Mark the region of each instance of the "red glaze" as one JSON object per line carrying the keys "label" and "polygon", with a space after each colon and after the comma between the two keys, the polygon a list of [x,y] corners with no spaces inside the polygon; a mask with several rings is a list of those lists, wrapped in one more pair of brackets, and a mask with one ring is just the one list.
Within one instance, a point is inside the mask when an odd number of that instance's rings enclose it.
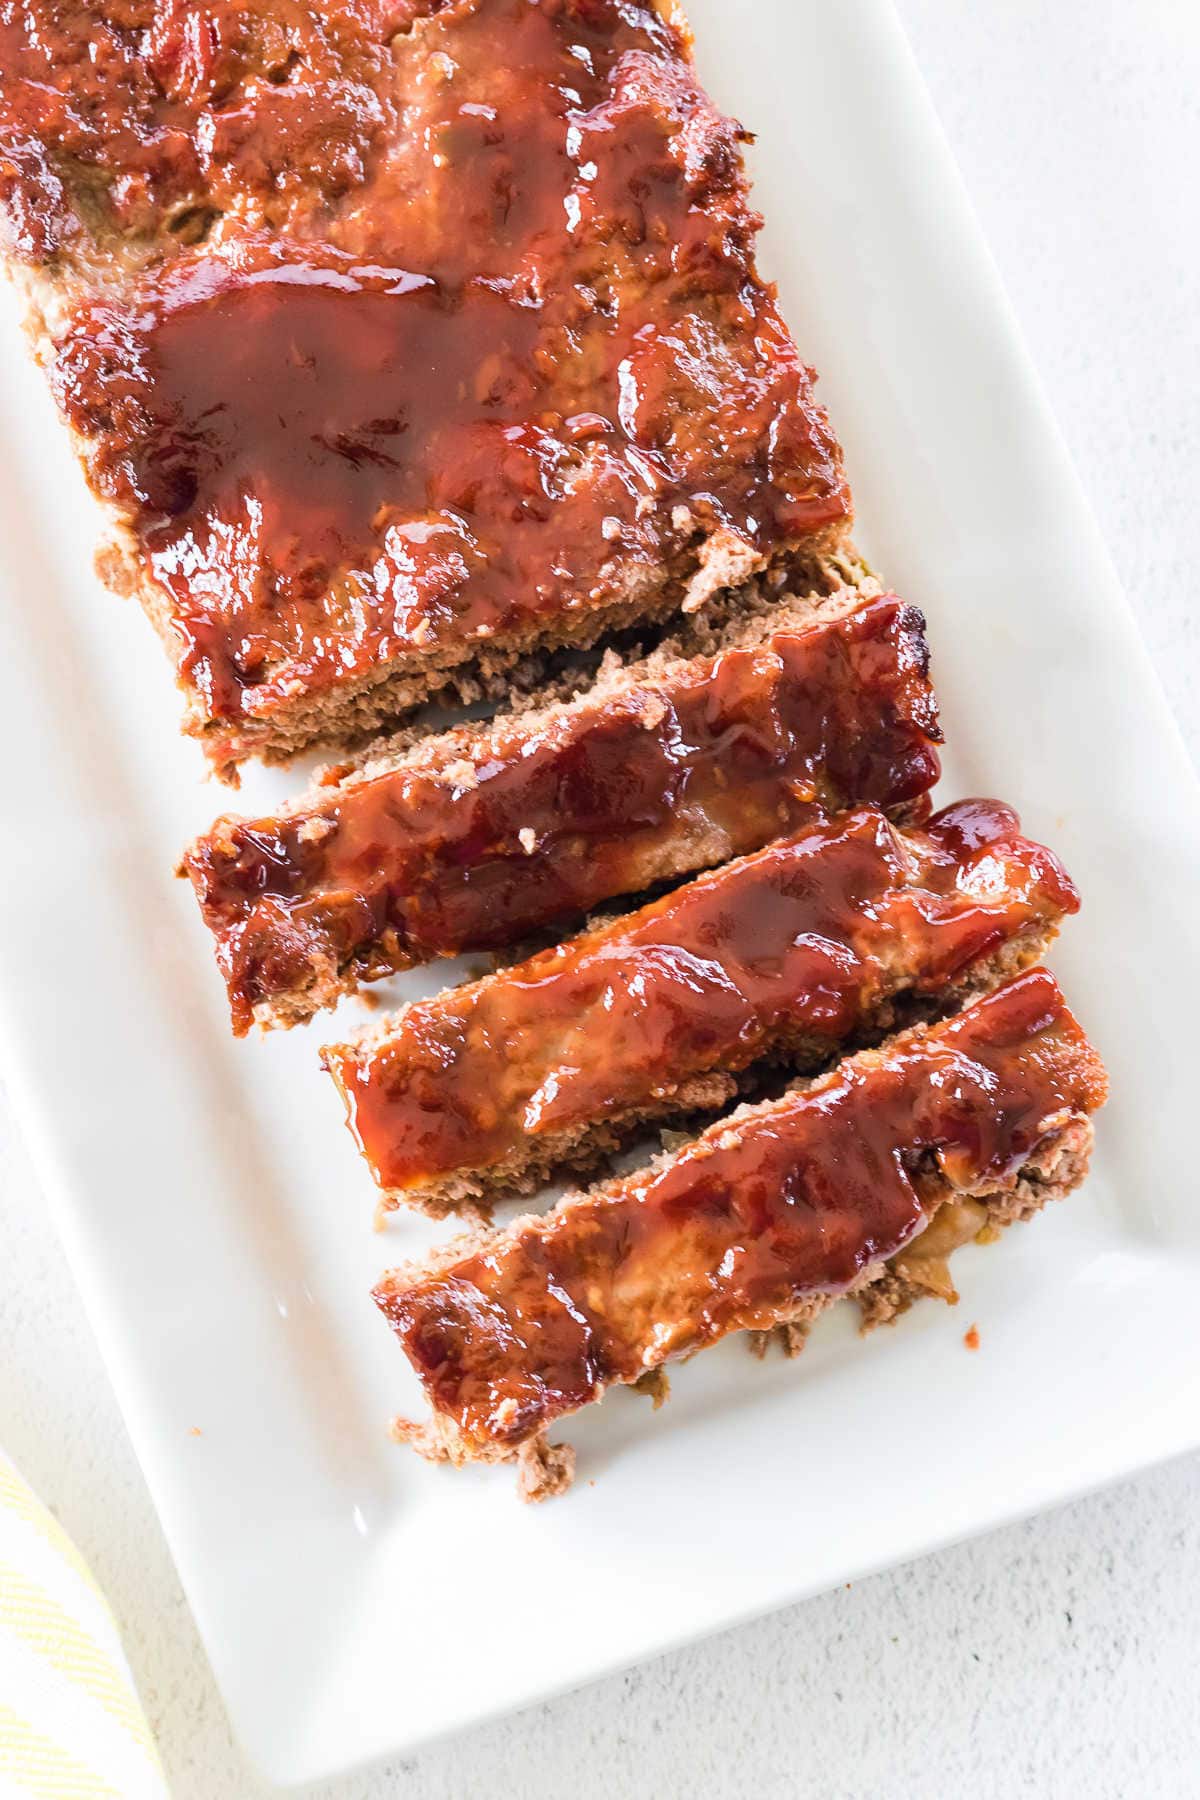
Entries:
{"label": "red glaze", "polygon": [[256,1007],[285,996],[295,999],[332,976],[372,976],[463,950],[502,946],[612,896],[754,849],[813,815],[860,802],[896,807],[926,792],[936,779],[938,731],[919,613],[887,596],[837,621],[781,630],[763,644],[677,664],[635,689],[576,702],[539,725],[510,721],[473,740],[453,734],[440,757],[347,784],[286,816],[250,821],[222,818],[183,861],[214,936],[237,1031],[248,1028]]}
{"label": "red glaze", "polygon": [[[98,65],[83,53],[85,9],[0,5],[0,68],[18,72],[0,117],[12,154],[9,198],[19,241],[36,250],[34,215],[68,165],[122,173],[86,190],[110,228],[159,230],[161,264],[81,305],[57,350],[52,381],[67,418],[89,443],[92,480],[132,524],[140,564],[167,600],[184,679],[217,755],[245,753],[236,728],[407,658],[461,660],[480,639],[514,646],[577,629],[578,616],[695,572],[701,541],[725,533],[764,557],[848,517],[839,454],[770,293],[757,278],[738,127],[715,112],[697,85],[679,35],[638,0],[486,0],[442,6],[388,45],[400,7],[283,5],[194,9],[101,8]],[[183,250],[162,226],[171,202],[184,203],[211,224],[206,242]],[[64,199],[47,243],[80,223]],[[141,32],[112,24],[117,13],[149,21]]]}
{"label": "red glaze", "polygon": [[408,1],[347,0],[341,5],[310,6],[301,0],[139,0],[0,0],[0,190],[15,251],[34,263],[65,255],[86,260],[115,233],[126,238],[135,257],[163,249],[155,238],[177,224],[178,209],[189,204],[259,226],[319,232],[331,213],[361,193],[388,130],[398,127],[392,36],[428,7]]}
{"label": "red glaze", "polygon": [[852,1035],[890,995],[935,993],[1021,934],[1049,931],[1079,904],[1076,890],[1053,853],[1020,836],[1017,815],[996,801],[975,800],[947,808],[922,831],[900,833],[874,808],[815,823],[798,836],[700,879],[633,914],[483,980],[408,1007],[383,1041],[328,1047],[322,1054],[343,1095],[351,1128],[379,1186],[401,1192],[453,1172],[486,1169],[528,1152],[530,1141],[650,1107],[688,1079],[717,1068],[735,1072],[772,1050],[801,1047],[813,1062]]}
{"label": "red glaze", "polygon": [[1067,1115],[1092,1112],[1105,1098],[1104,1073],[1051,976],[1039,969],[1017,979],[946,1024],[843,1063],[828,1076],[741,1121],[719,1124],[670,1160],[491,1238],[483,1249],[428,1277],[398,1272],[381,1283],[374,1298],[396,1330],[434,1408],[477,1450],[513,1448],[603,1392],[737,1330],[769,1328],[807,1299],[841,1293],[871,1264],[895,1254],[924,1226],[916,1165],[930,1157],[953,1187],[981,1192],[1001,1188]]}

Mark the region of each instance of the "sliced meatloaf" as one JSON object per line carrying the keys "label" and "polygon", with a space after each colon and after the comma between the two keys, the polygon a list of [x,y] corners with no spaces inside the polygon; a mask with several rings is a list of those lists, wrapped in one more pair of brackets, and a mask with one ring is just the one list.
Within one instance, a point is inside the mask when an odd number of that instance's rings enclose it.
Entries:
{"label": "sliced meatloaf", "polygon": [[440,956],[513,944],[544,927],[575,922],[597,902],[685,874],[755,848],[822,811],[869,801],[891,811],[920,801],[936,778],[938,729],[920,613],[891,595],[860,604],[852,593],[834,601],[771,606],[732,625],[702,655],[688,656],[683,643],[606,672],[577,698],[470,726],[373,756],[271,818],[222,818],[186,852],[181,869],[193,882],[227,985],[235,1030],[300,1021],[364,981]]}
{"label": "sliced meatloaf", "polygon": [[[1028,1216],[1082,1181],[1091,1144],[1090,1116],[1106,1097],[1105,1072],[1049,973],[1037,969],[1020,976],[941,1025],[915,1028],[760,1107],[743,1109],[642,1171],[569,1198],[548,1214],[451,1244],[430,1262],[395,1270],[378,1285],[375,1300],[398,1335],[433,1409],[429,1424],[400,1423],[398,1433],[429,1454],[452,1461],[521,1459],[535,1498],[569,1479],[569,1454],[547,1447],[545,1433],[559,1419],[597,1400],[612,1384],[658,1383],[663,1365],[737,1332],[805,1323],[843,1294],[864,1297],[869,1317],[893,1312],[924,1287],[938,1291],[938,1266],[957,1230],[942,1235],[924,1283],[919,1237],[949,1204],[986,1228]],[[871,1298],[882,1283],[883,1307]]]}
{"label": "sliced meatloaf", "polygon": [[816,821],[793,836],[680,887],[659,900],[483,979],[413,1003],[357,1040],[324,1048],[321,1057],[341,1092],[351,1129],[389,1208],[405,1203],[439,1216],[455,1210],[484,1211],[493,1195],[532,1191],[564,1166],[586,1169],[653,1119],[718,1109],[738,1092],[738,1073],[766,1056],[814,1069],[845,1043],[880,1034],[906,1012],[991,982],[1039,958],[1078,899],[1067,873],[1050,851],[1022,836],[1013,810],[995,801],[973,800],[945,808],[923,829],[899,830],[875,807]]}

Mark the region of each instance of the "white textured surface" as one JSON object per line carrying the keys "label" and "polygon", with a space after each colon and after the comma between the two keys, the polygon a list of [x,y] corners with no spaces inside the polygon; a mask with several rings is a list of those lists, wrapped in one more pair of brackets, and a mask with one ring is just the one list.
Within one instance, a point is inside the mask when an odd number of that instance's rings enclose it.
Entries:
{"label": "white textured surface", "polygon": [[[1200,1639],[1193,1603],[1200,1571],[1200,1459],[1190,1459],[1052,1515],[812,1602],[367,1777],[321,1789],[321,1800],[374,1800],[398,1792],[466,1800],[471,1796],[754,1794],[957,1800],[959,1796],[1181,1796],[1195,1793],[1200,1756],[1200,1708],[1194,1678]],[[1010,0],[968,8],[949,0],[901,0],[901,8],[1025,330],[1194,754],[1200,755],[1200,630],[1192,614],[1200,530],[1194,495],[1200,460],[1200,249],[1188,173],[1200,156],[1200,14],[1176,0],[1142,0],[1137,8],[1075,0]],[[24,1160],[0,1107],[0,1240],[5,1246],[0,1342],[0,1439],[70,1528],[113,1601],[179,1800],[242,1800],[260,1792],[234,1750],[155,1520]]]}

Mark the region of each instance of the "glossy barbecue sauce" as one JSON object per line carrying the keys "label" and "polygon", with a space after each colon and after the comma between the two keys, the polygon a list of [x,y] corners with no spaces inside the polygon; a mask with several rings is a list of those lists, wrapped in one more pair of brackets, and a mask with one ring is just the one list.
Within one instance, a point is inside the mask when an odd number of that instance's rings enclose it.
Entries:
{"label": "glossy barbecue sauce", "polygon": [[408,1007],[392,1036],[359,1049],[332,1047],[322,1054],[345,1099],[349,1123],[376,1179],[384,1189],[403,1190],[449,1172],[493,1168],[534,1140],[647,1107],[699,1072],[741,1069],[774,1047],[806,1048],[814,1061],[852,1034],[886,995],[934,992],[1032,926],[1048,928],[1079,905],[1074,886],[1053,853],[1020,836],[1017,815],[999,803],[980,799],[945,809],[923,831],[900,835],[879,811],[863,809],[811,827],[800,835],[678,890],[642,911],[478,983]]}
{"label": "glossy barbecue sauce", "polygon": [[302,992],[330,967],[376,974],[442,955],[503,945],[605,899],[757,847],[811,817],[814,807],[832,810],[862,802],[893,808],[924,794],[937,778],[937,725],[919,613],[887,596],[842,619],[778,632],[763,645],[684,663],[637,689],[570,709],[541,729],[514,725],[470,761],[459,751],[452,779],[405,768],[332,790],[328,798],[281,819],[222,820],[184,859],[216,943],[237,1030],[246,1030],[259,1003]]}
{"label": "glossy barbecue sauce", "polygon": [[846,1063],[807,1092],[794,1092],[754,1119],[720,1126],[656,1169],[569,1204],[540,1224],[495,1237],[486,1249],[425,1280],[385,1280],[375,1297],[404,1344],[434,1406],[478,1446],[514,1446],[603,1391],[739,1329],[769,1327],[806,1298],[842,1292],[871,1263],[894,1254],[923,1226],[918,1162],[932,1154],[945,1178],[958,1189],[1000,1188],[1067,1112],[1089,1112],[1104,1101],[1104,1073],[1050,975],[1040,969],[1017,979],[951,1021],[882,1054]]}
{"label": "glossy barbecue sauce", "polygon": [[[672,573],[690,576],[702,540],[724,531],[762,554],[844,519],[849,507],[836,447],[770,293],[757,278],[737,127],[714,112],[697,86],[680,40],[651,7],[624,0],[480,0],[435,9],[372,67],[360,32],[353,49],[376,107],[354,147],[356,177],[318,208],[287,205],[250,181],[258,108],[263,107],[266,164],[295,174],[273,82],[243,83],[235,121],[209,93],[214,71],[204,63],[207,113],[177,99],[151,110],[155,141],[174,130],[183,156],[210,142],[215,106],[231,157],[196,174],[226,206],[206,243],[141,276],[131,301],[100,298],[78,310],[52,371],[68,419],[92,444],[92,479],[132,519],[142,558],[168,597],[184,675],[208,722],[263,717],[398,658],[461,657],[479,640],[525,641]],[[304,48],[284,88],[304,94]],[[337,62],[327,27],[314,68]],[[163,66],[189,54],[182,27]],[[315,72],[313,102],[333,104]]]}
{"label": "glossy barbecue sauce", "polygon": [[31,263],[87,261],[117,246],[120,263],[146,264],[194,243],[224,218],[290,232],[324,232],[343,207],[361,202],[380,141],[396,126],[393,38],[430,6],[409,0],[344,0],[338,5],[310,5],[301,0],[66,0],[0,0],[0,197],[13,250]]}

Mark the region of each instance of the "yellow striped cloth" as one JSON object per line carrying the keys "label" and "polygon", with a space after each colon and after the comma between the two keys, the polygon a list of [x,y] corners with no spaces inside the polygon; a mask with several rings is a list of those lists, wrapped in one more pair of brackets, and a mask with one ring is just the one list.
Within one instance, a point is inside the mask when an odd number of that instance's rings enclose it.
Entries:
{"label": "yellow striped cloth", "polygon": [[166,1800],[167,1790],[154,1744],[139,1703],[111,1613],[84,1560],[53,1516],[41,1505],[8,1462],[0,1456],[0,1799],[34,1796],[38,1800]]}

